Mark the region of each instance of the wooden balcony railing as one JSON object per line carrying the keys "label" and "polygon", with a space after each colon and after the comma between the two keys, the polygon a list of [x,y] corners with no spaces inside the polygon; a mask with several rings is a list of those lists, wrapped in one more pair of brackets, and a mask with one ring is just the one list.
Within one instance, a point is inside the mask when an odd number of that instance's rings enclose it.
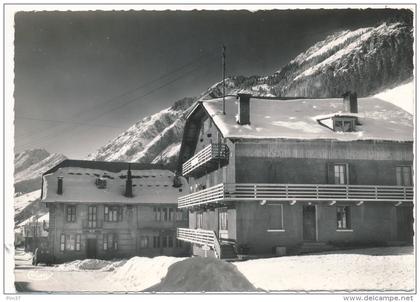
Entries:
{"label": "wooden balcony railing", "polygon": [[181,228],[177,228],[177,238],[180,240],[203,245],[207,245],[212,248],[214,248],[215,233],[211,230],[197,229]]}
{"label": "wooden balcony railing", "polygon": [[207,164],[221,160],[228,160],[229,153],[227,145],[223,144],[210,144],[204,148],[183,164],[182,168],[182,172],[183,176],[189,175],[202,168]]}
{"label": "wooden balcony railing", "polygon": [[251,200],[284,201],[382,201],[409,202],[413,202],[413,187],[397,186],[381,186],[359,185],[341,185],[319,184],[247,184],[222,184],[178,198],[178,207],[183,208],[224,201],[244,201]]}
{"label": "wooden balcony railing", "polygon": [[183,208],[203,204],[220,201],[225,198],[225,184],[220,184],[215,186],[193,193],[178,198],[178,208]]}

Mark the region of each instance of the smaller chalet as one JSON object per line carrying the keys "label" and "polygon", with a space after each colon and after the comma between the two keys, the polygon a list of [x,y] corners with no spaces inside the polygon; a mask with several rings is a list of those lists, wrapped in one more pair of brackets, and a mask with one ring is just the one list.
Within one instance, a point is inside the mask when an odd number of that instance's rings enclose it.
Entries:
{"label": "smaller chalet", "polygon": [[221,99],[204,100],[197,103],[187,116],[179,158],[178,172],[188,179],[189,194],[178,198],[179,209],[189,209],[189,228],[178,228],[178,239],[192,243],[192,254],[234,259],[239,254],[267,255],[275,253],[281,254],[333,248],[339,246],[403,244],[413,244],[413,183],[412,176],[413,154],[413,116],[397,106],[373,97],[357,98],[357,94],[348,92],[341,98],[308,99],[302,98],[260,98],[245,94],[225,97],[225,102]]}
{"label": "smaller chalet", "polygon": [[177,209],[177,197],[184,195],[187,188],[186,181],[172,172],[156,165],[132,163],[73,160],[65,160],[43,174],[42,198],[49,210],[49,248],[56,262],[87,258],[96,258],[105,259],[138,256],[152,256],[163,255],[178,256],[188,254],[189,246],[176,239],[176,228],[188,226],[187,210]]}
{"label": "smaller chalet", "polygon": [[[48,246],[48,213],[43,215],[34,216],[24,221],[18,225],[18,229],[20,229],[22,238],[24,245],[24,250],[27,252],[34,252],[36,248]],[[15,240],[15,242],[19,242],[20,238],[19,240]]]}

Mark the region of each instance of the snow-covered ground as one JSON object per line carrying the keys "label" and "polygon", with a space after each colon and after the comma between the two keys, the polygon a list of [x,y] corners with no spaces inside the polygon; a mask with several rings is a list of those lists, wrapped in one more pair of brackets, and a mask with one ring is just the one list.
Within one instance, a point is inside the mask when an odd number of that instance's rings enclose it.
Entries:
{"label": "snow-covered ground", "polygon": [[246,276],[251,283],[257,288],[269,291],[283,291],[334,290],[347,291],[368,290],[383,291],[381,290],[410,291],[414,290],[415,274],[415,261],[412,247],[389,247],[387,248],[378,248],[354,250],[313,255],[308,255],[251,260],[235,263],[239,271]]}
{"label": "snow-covered ground", "polygon": [[399,107],[412,114],[414,114],[414,101],[415,103],[414,94],[414,83],[412,79],[410,82],[401,85],[391,89],[386,90],[374,96],[376,98],[378,98],[393,104]]}
{"label": "snow-covered ground", "polygon": [[128,260],[117,260],[111,261],[96,259],[85,259],[83,260],[77,260],[57,265],[54,268],[54,270],[59,271],[88,271],[86,270],[95,271],[113,271],[117,268],[124,265]]}
{"label": "snow-covered ground", "polygon": [[[352,250],[338,251],[309,255],[277,257],[251,260],[233,263],[241,274],[256,288],[263,291],[365,291],[369,290],[378,291],[414,291],[415,273],[415,260],[412,247],[386,247]],[[161,256],[155,258],[141,257],[134,257],[128,260],[107,261],[90,259],[73,261],[50,268],[42,266],[38,269],[48,269],[55,277],[60,285],[59,278],[68,278],[68,274],[79,274],[81,279],[84,273],[90,278],[94,278],[93,274],[97,274],[98,281],[92,290],[101,291],[120,291],[127,292],[147,290],[154,287],[164,279],[166,288],[174,288],[190,277],[190,264],[178,265],[177,273],[180,277],[167,279],[168,268],[173,264],[189,258],[181,258]],[[213,274],[209,279],[224,273],[214,264],[207,274]],[[82,291],[89,290],[88,287],[84,286]],[[196,264],[194,270],[201,270]],[[203,268],[207,264],[203,262]]]}

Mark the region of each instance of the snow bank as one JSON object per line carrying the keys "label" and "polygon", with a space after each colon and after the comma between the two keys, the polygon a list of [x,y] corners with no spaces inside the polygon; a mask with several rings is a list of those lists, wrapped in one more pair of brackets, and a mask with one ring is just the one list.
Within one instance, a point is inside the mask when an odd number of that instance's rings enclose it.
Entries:
{"label": "snow bank", "polygon": [[117,260],[109,261],[97,259],[85,259],[83,260],[77,260],[55,266],[54,269],[60,271],[85,271],[89,270],[106,271],[113,271],[117,268],[125,264],[127,260]]}
{"label": "snow bank", "polygon": [[153,258],[143,257],[134,257],[128,260],[125,264],[120,267],[107,278],[112,284],[110,291],[141,291],[151,287],[159,283],[163,277],[167,274],[168,267],[177,262],[185,259],[186,258],[181,258],[162,256]]}
{"label": "snow bank", "polygon": [[256,287],[270,291],[340,290],[346,291],[353,290],[414,290],[415,262],[412,247],[393,247],[391,248],[381,248],[345,251],[326,254],[272,258],[245,261],[234,263],[239,271]]}
{"label": "snow bank", "polygon": [[414,96],[414,84],[413,80],[409,82],[396,87],[391,89],[386,90],[374,96],[374,97],[385,101],[393,104],[399,107],[412,114],[414,114],[414,105],[415,101]]}
{"label": "snow bank", "polygon": [[255,287],[240,273],[234,265],[214,258],[206,258],[194,257],[171,265],[166,276],[159,285],[154,288],[155,291],[164,292],[232,292],[256,291]]}

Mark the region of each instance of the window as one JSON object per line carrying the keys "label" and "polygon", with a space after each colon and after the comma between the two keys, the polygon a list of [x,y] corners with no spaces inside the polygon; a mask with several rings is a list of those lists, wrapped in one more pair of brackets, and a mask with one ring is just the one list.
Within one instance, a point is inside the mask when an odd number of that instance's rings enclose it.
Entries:
{"label": "window", "polygon": [[105,233],[104,235],[103,233],[103,249],[106,250],[117,250],[118,248],[118,242],[116,234],[109,233]]}
{"label": "window", "polygon": [[69,222],[75,222],[76,220],[76,206],[67,206],[66,209],[66,221]]}
{"label": "window", "polygon": [[337,164],[335,165],[334,166],[334,184],[347,184],[347,172],[346,165],[344,164]]}
{"label": "window", "polygon": [[169,210],[169,221],[175,221],[174,216],[174,209],[172,208],[167,209]]}
{"label": "window", "polygon": [[222,230],[228,230],[228,219],[227,210],[225,207],[224,209],[220,209],[219,216],[219,229]]}
{"label": "window", "polygon": [[67,234],[65,240],[65,250],[72,251],[76,250],[75,249],[76,236],[73,234]]}
{"label": "window", "polygon": [[171,248],[173,247],[173,236],[168,236],[168,247]]}
{"label": "window", "polygon": [[355,118],[353,117],[335,117],[334,120],[334,131],[341,132],[350,132],[355,131]]}
{"label": "window", "polygon": [[168,209],[166,208],[161,209],[163,210],[163,219],[164,221],[168,221]]}
{"label": "window", "polygon": [[80,251],[81,249],[81,234],[76,234],[76,251]]}
{"label": "window", "polygon": [[350,206],[338,206],[337,209],[337,229],[349,229],[351,228],[350,221]]}
{"label": "window", "polygon": [[81,234],[61,234],[60,237],[60,251],[75,251],[73,250],[80,251],[81,249]]}
{"label": "window", "polygon": [[153,236],[153,248],[160,248],[160,236]]}
{"label": "window", "polygon": [[409,166],[398,166],[400,167],[396,167],[396,181],[398,186],[412,186],[412,176],[411,167]]}
{"label": "window", "polygon": [[203,226],[203,213],[196,213],[196,228],[202,228]]}
{"label": "window", "polygon": [[96,228],[97,226],[97,207],[95,206],[89,206],[88,209],[88,228]]}
{"label": "window", "polygon": [[168,236],[163,236],[162,239],[162,246],[163,248],[167,248],[168,246]]}
{"label": "window", "polygon": [[148,248],[149,246],[149,237],[147,236],[141,236],[140,239],[140,248]]}
{"label": "window", "polygon": [[155,207],[153,208],[154,216],[155,221],[160,221],[160,212],[159,212],[157,207]]}
{"label": "window", "polygon": [[267,208],[269,212],[269,225],[268,230],[282,230],[284,229],[283,220],[283,204],[268,204]]}
{"label": "window", "polygon": [[105,206],[104,213],[104,220],[108,222],[115,222],[122,221],[122,213],[123,215],[122,207],[120,206]]}
{"label": "window", "polygon": [[65,249],[65,234],[61,234],[60,239],[60,251],[64,251]]}

